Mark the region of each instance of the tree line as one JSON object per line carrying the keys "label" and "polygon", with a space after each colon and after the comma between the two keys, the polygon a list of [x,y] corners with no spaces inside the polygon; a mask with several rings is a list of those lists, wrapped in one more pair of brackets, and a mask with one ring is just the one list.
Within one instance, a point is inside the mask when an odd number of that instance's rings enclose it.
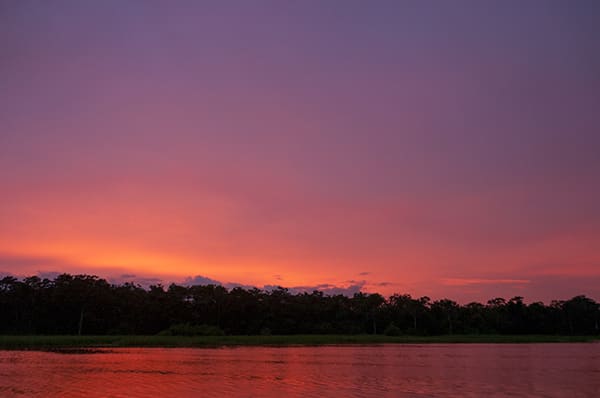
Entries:
{"label": "tree line", "polygon": [[548,306],[541,302],[525,303],[521,297],[491,299],[485,304],[475,302],[463,305],[449,299],[433,300],[427,297],[414,298],[407,294],[395,294],[387,298],[377,293],[357,293],[350,297],[342,295],[325,295],[321,292],[291,294],[285,287],[269,291],[237,287],[229,289],[219,285],[182,286],[175,284],[165,287],[159,284],[145,289],[133,283],[112,284],[96,276],[62,274],[52,280],[35,276],[20,279],[10,276],[0,279],[0,334],[83,334],[92,335],[115,334],[213,334],[222,333],[234,335],[253,334],[386,334],[390,335],[487,334],[545,334],[590,335],[599,333],[600,304],[582,294],[565,301],[552,301]]}

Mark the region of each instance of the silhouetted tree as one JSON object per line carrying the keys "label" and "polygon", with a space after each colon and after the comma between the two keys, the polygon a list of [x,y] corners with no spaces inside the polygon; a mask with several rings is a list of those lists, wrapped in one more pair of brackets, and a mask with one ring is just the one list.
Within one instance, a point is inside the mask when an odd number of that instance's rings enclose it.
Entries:
{"label": "silhouetted tree", "polygon": [[33,276],[22,279],[7,276],[0,279],[0,334],[155,334],[161,332],[168,334],[216,334],[224,332],[228,334],[356,333],[423,334],[488,333],[599,334],[600,305],[587,296],[577,296],[565,301],[553,301],[548,305],[538,302],[527,305],[522,297],[514,297],[507,301],[502,298],[490,299],[487,304],[471,303],[462,306],[448,298],[431,302],[428,297],[414,298],[407,294],[395,294],[387,299],[376,293],[357,293],[350,297],[339,294],[330,296],[318,291],[294,294],[282,287],[268,291],[238,287],[229,290],[219,285],[184,286],[172,284],[166,289],[161,285],[151,286],[147,289],[129,282],[116,286],[96,276],[62,274],[51,280]]}

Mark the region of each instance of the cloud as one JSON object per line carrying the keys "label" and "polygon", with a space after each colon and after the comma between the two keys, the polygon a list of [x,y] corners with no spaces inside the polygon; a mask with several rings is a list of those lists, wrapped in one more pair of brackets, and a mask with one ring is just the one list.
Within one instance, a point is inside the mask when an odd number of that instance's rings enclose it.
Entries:
{"label": "cloud", "polygon": [[331,295],[340,295],[351,296],[355,294],[360,292],[365,284],[364,282],[361,283],[353,284],[346,287],[339,287],[335,286],[327,288],[322,290],[324,294]]}
{"label": "cloud", "polygon": [[135,274],[126,274],[128,273],[117,276],[109,276],[107,279],[109,283],[117,285],[121,285],[125,283],[132,283],[135,285],[139,285],[142,287],[148,289],[150,286],[162,285],[166,283],[163,279],[156,277],[146,277],[138,276]]}
{"label": "cloud", "polygon": [[357,274],[360,276],[366,276],[371,274],[371,272],[361,272]]}
{"label": "cloud", "polygon": [[233,282],[229,282],[221,285],[230,290],[236,288],[240,288],[248,290],[257,288],[257,286],[244,284]]}
{"label": "cloud", "polygon": [[351,296],[361,291],[367,284],[365,280],[358,281],[354,280],[350,280],[338,285],[336,284],[326,283],[311,285],[283,286],[278,284],[271,284],[263,285],[262,287],[234,282],[221,282],[206,276],[198,275],[193,277],[187,277],[182,284],[187,286],[212,284],[216,285],[220,285],[228,289],[239,288],[249,289],[258,288],[267,291],[272,291],[281,288],[286,288],[291,294],[306,293],[311,293],[314,291],[320,291],[327,295],[342,295]]}
{"label": "cloud", "polygon": [[221,282],[211,278],[205,276],[199,275],[197,275],[193,277],[188,277],[183,281],[183,285],[189,286],[200,285],[223,285]]}
{"label": "cloud", "polygon": [[39,271],[36,275],[43,279],[48,279],[52,280],[65,272],[51,271]]}
{"label": "cloud", "polygon": [[[260,286],[256,286],[235,282],[224,282],[202,275],[188,276],[183,280],[166,276],[156,277],[151,275],[145,276],[130,272],[126,269],[112,268],[108,267],[104,268],[84,266],[75,266],[58,258],[44,257],[14,256],[0,253],[0,266],[6,266],[6,269],[22,270],[22,272],[0,272],[0,274],[13,275],[20,278],[33,274],[37,275],[43,278],[53,279],[63,273],[79,274],[78,273],[96,274],[105,279],[110,283],[118,285],[126,283],[132,283],[146,288],[159,284],[166,285],[172,282],[186,286],[203,285],[219,285],[229,289],[240,287],[246,289],[258,288],[268,291],[276,290],[280,285],[271,284]],[[369,283],[364,280],[357,280],[351,279],[337,284],[331,283],[325,283],[310,285],[299,285],[286,287],[292,294],[319,291],[327,295],[340,295],[351,296],[369,286],[390,286],[391,282]],[[274,274],[273,278],[278,281],[283,281],[283,276],[279,274]],[[38,270],[44,265],[53,267],[43,271]],[[362,272],[358,275],[369,275],[369,272]],[[54,271],[57,269],[64,269],[64,271]]]}
{"label": "cloud", "polygon": [[[323,292],[326,295],[340,295],[351,296],[361,291],[366,284],[366,281],[351,281],[354,282],[348,285],[337,285],[328,283],[312,285],[306,285],[286,287],[291,294],[306,293],[311,293],[315,291]],[[276,285],[266,285],[262,288],[267,291],[272,291],[282,286]]]}
{"label": "cloud", "polygon": [[524,284],[529,284],[531,281],[527,279],[492,279],[470,278],[446,278],[442,280],[442,284],[448,286],[459,286],[482,285],[509,284],[515,285]]}
{"label": "cloud", "polygon": [[209,277],[200,275],[197,275],[193,277],[186,277],[183,282],[175,282],[185,286],[208,285],[217,285],[222,286],[230,290],[231,289],[237,288],[252,289],[257,287],[250,285],[234,282],[223,282],[213,279]]}

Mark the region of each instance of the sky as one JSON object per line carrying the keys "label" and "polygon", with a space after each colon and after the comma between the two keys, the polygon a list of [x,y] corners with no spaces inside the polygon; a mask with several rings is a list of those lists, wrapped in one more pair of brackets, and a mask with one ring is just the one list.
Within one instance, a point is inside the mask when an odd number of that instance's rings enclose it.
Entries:
{"label": "sky", "polygon": [[95,274],[118,283],[129,279],[141,284],[218,282],[230,286],[275,286],[351,294],[357,291],[449,297],[460,302],[521,295],[528,301],[566,299],[581,293],[600,300],[600,3],[596,1],[271,1],[4,1],[0,2],[0,274],[52,276],[62,272]]}

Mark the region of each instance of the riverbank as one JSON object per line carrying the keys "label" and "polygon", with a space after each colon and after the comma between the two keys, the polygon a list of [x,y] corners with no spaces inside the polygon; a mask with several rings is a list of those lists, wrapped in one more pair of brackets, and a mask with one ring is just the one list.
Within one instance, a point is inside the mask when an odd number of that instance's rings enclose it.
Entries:
{"label": "riverbank", "polygon": [[9,350],[37,350],[67,348],[155,347],[200,347],[245,346],[331,345],[356,344],[421,344],[474,343],[548,343],[587,342],[600,341],[600,336],[567,336],[545,335],[454,335],[432,336],[394,336],[372,335],[288,335],[266,336],[196,336],[192,337],[180,336],[67,336],[0,336],[0,349]]}

